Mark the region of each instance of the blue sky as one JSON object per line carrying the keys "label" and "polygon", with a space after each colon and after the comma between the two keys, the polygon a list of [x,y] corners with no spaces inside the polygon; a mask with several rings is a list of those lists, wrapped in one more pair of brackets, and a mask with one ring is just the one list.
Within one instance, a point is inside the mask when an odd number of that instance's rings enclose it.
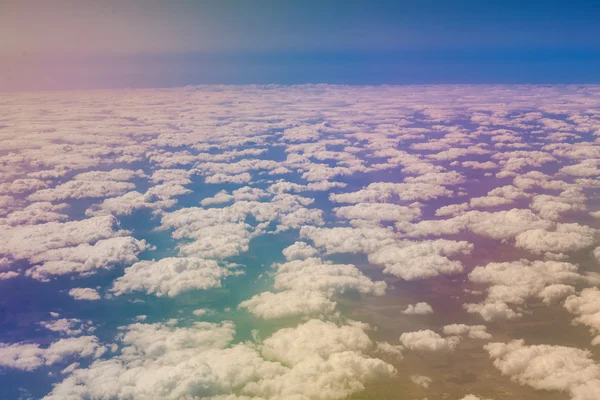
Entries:
{"label": "blue sky", "polygon": [[592,1],[419,1],[182,1],[99,1],[41,0],[4,1],[0,6],[0,46],[1,68],[0,89],[9,90],[45,88],[159,87],[206,83],[337,83],[358,84],[463,83],[594,83],[600,81],[600,3]]}

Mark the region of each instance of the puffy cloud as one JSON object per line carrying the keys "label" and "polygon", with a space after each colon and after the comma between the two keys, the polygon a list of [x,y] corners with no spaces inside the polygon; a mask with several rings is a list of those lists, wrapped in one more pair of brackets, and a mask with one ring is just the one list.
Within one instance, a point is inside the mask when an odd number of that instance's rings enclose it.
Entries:
{"label": "puffy cloud", "polygon": [[100,296],[96,289],[90,288],[74,288],[69,290],[69,295],[76,300],[86,300],[90,301],[99,300]]}
{"label": "puffy cloud", "polygon": [[465,241],[453,241],[441,239],[432,241],[414,242],[406,241],[381,248],[372,253],[368,257],[370,262],[376,264],[381,264],[385,265],[384,272],[392,274],[400,278],[407,280],[421,279],[433,277],[443,274],[451,274],[463,272],[463,265],[459,261],[451,260],[445,256],[450,256],[464,254],[468,254],[472,251],[473,245]]}
{"label": "puffy cloud", "polygon": [[453,351],[460,341],[460,338],[455,336],[446,338],[441,337],[440,335],[430,330],[421,330],[419,331],[403,333],[400,337],[400,341],[405,348],[415,351],[424,352],[449,351]]}
{"label": "puffy cloud", "polygon": [[[355,323],[339,326],[330,322],[311,320],[295,328],[285,328],[278,331],[258,346],[243,344],[230,345],[235,332],[232,323],[212,324],[201,321],[190,327],[179,327],[162,324],[130,324],[120,338],[124,346],[120,354],[108,360],[97,360],[88,367],[75,369],[70,376],[54,387],[45,400],[70,398],[75,399],[109,397],[117,399],[136,398],[157,398],[172,400],[191,397],[228,399],[249,398],[297,399],[306,398],[323,398],[340,399],[363,389],[366,382],[395,376],[395,369],[384,361],[367,356],[367,352],[376,348],[365,332],[367,325]],[[232,391],[240,396],[231,396]]]}
{"label": "puffy cloud", "polygon": [[387,283],[381,281],[374,282],[357,269],[355,266],[347,264],[335,264],[330,262],[326,262],[318,258],[309,258],[304,260],[295,260],[276,265],[275,286],[276,289],[286,289],[302,291],[318,291],[330,294],[339,293],[354,290],[364,294],[384,295]]}
{"label": "puffy cloud", "polygon": [[230,194],[225,190],[218,192],[215,196],[208,198],[203,199],[200,203],[201,205],[205,206],[209,205],[226,203],[232,201],[256,201],[262,198],[269,196],[269,193],[263,190],[258,188],[254,188],[246,186],[242,188],[235,190]]}
{"label": "puffy cloud", "polygon": [[90,327],[81,320],[76,318],[61,318],[56,320],[46,321],[41,321],[40,325],[47,329],[51,331],[58,332],[65,335],[70,336],[80,335],[82,333],[92,330]]}
{"label": "puffy cloud", "polygon": [[246,308],[252,314],[265,319],[271,319],[296,316],[301,315],[324,315],[332,313],[335,308],[336,303],[330,300],[325,294],[315,291],[302,291],[289,290],[278,293],[266,292],[253,296],[251,299],[241,302],[239,307]]}
{"label": "puffy cloud", "polygon": [[38,179],[16,179],[9,183],[0,183],[0,194],[12,194],[16,195],[44,188],[48,186],[45,182]]}
{"label": "puffy cloud", "polygon": [[230,183],[241,184],[250,182],[252,180],[252,176],[249,173],[245,172],[243,173],[231,175],[223,173],[217,173],[213,175],[209,176],[205,178],[205,183],[218,184]]}
{"label": "puffy cloud", "polygon": [[304,259],[316,256],[318,254],[318,250],[306,243],[298,241],[284,249],[282,252],[285,257],[288,261],[299,259]]}
{"label": "puffy cloud", "polygon": [[433,313],[433,309],[428,303],[424,302],[420,302],[413,305],[412,304],[408,305],[406,309],[402,312],[403,314],[414,315],[422,315],[431,314]]}
{"label": "puffy cloud", "polygon": [[586,211],[586,198],[580,190],[571,188],[563,191],[558,196],[544,195],[540,195],[534,196],[530,206],[532,210],[536,211],[542,218],[553,220],[559,220],[562,214],[570,212],[581,212]]}
{"label": "puffy cloud", "polygon": [[573,223],[566,224],[558,223],[554,231],[550,231],[543,229],[534,229],[523,232],[516,236],[515,241],[515,245],[520,248],[527,250],[535,254],[542,254],[547,252],[556,253],[566,253],[581,250],[593,246],[597,241],[597,231],[589,227]]}
{"label": "puffy cloud", "polygon": [[403,222],[396,224],[397,228],[409,237],[417,237],[433,235],[454,235],[466,231],[470,231],[476,234],[487,237],[500,240],[513,238],[519,234],[528,230],[535,229],[550,229],[554,226],[553,222],[545,220],[536,215],[528,209],[511,209],[513,210],[494,212],[469,211],[449,219],[437,220],[427,220],[421,221],[415,224]]}
{"label": "puffy cloud", "polygon": [[84,243],[77,246],[49,250],[30,258],[32,263],[39,264],[27,270],[26,274],[38,280],[46,281],[53,276],[61,275],[74,274],[85,276],[96,273],[100,269],[110,269],[114,266],[132,263],[138,261],[137,255],[143,251],[152,248],[143,240],[138,240],[128,236],[98,240],[95,244],[91,245]]}
{"label": "puffy cloud", "polygon": [[486,340],[491,338],[493,336],[487,332],[486,326],[482,325],[451,324],[443,327],[443,331],[445,335],[463,336],[466,335],[470,338],[475,339],[482,339]]}
{"label": "puffy cloud", "polygon": [[269,338],[264,341],[261,350],[262,354],[268,359],[280,361],[287,365],[293,365],[316,356],[327,358],[333,354],[348,351],[356,351],[367,352],[372,348],[373,343],[365,331],[369,326],[358,322],[347,325],[338,326],[335,323],[313,319],[295,328],[284,328],[277,331]]}
{"label": "puffy cloud", "polygon": [[127,182],[109,181],[99,181],[73,180],[53,188],[40,190],[28,196],[28,200],[33,201],[63,201],[68,199],[99,198],[110,197],[120,195],[128,191],[135,189],[135,185]]}
{"label": "puffy cloud", "polygon": [[419,182],[409,183],[399,183],[375,182],[356,192],[336,194],[329,194],[330,201],[341,203],[362,203],[371,202],[376,203],[385,202],[389,202],[397,200],[406,201],[422,201],[451,196],[453,192],[440,184]]}
{"label": "puffy cloud", "polygon": [[24,225],[31,225],[49,222],[55,222],[67,220],[68,216],[60,212],[68,208],[68,204],[63,203],[55,204],[48,202],[34,202],[21,210],[15,211],[7,215],[5,219],[0,219],[0,224],[5,224],[13,226]]}
{"label": "puffy cloud", "polygon": [[531,195],[514,186],[508,185],[506,186],[498,187],[488,192],[486,196],[482,197],[471,198],[469,203],[471,207],[494,207],[514,203],[515,200],[527,198],[531,197]]}
{"label": "puffy cloud", "polygon": [[300,236],[311,240],[317,248],[324,248],[326,252],[330,254],[339,253],[371,253],[385,246],[395,243],[397,239],[397,235],[390,229],[378,227],[346,228],[348,227],[324,228],[308,226],[300,228]]}
{"label": "puffy cloud", "polygon": [[538,297],[540,297],[545,304],[550,304],[555,301],[562,299],[574,293],[575,289],[572,285],[558,284],[553,284],[548,286],[547,286],[538,293]]}
{"label": "puffy cloud", "polygon": [[184,185],[191,183],[190,177],[196,172],[195,170],[175,169],[160,169],[153,172],[150,178],[151,182],[157,183],[168,182],[173,184]]}
{"label": "puffy cloud", "polygon": [[75,356],[80,357],[100,357],[107,349],[98,343],[98,338],[94,336],[80,336],[78,337],[62,339],[52,343],[49,347],[43,348],[36,344],[27,344],[25,343],[13,344],[0,343],[0,366],[8,368],[30,371],[34,370],[45,365],[52,365]]}
{"label": "puffy cloud", "polygon": [[459,204],[454,204],[440,207],[436,210],[435,215],[439,217],[450,216],[455,216],[467,211],[470,207],[468,203],[461,203]]}
{"label": "puffy cloud", "polygon": [[592,344],[596,345],[600,345],[600,289],[595,287],[583,289],[579,295],[571,295],[564,301],[564,307],[570,312],[578,316],[575,321],[590,327],[592,333],[598,335],[593,339]]}
{"label": "puffy cloud", "polygon": [[583,160],[580,164],[569,165],[562,167],[558,172],[563,174],[580,177],[595,177],[600,176],[600,170],[598,167],[600,163],[600,160],[596,159],[590,159],[588,160]]}
{"label": "puffy cloud", "polygon": [[595,363],[589,351],[570,347],[546,345],[533,345],[527,346],[523,340],[514,340],[508,343],[489,343],[483,347],[494,360],[494,365],[504,375],[508,375],[513,380],[523,385],[527,385],[538,390],[552,390],[570,393],[571,400],[594,400],[600,396],[600,365]]}
{"label": "puffy cloud", "polygon": [[498,263],[490,263],[485,266],[477,266],[469,275],[469,279],[475,283],[483,283],[492,285],[487,289],[487,296],[482,304],[466,304],[465,309],[470,313],[478,313],[487,321],[493,320],[497,318],[514,318],[521,315],[511,309],[507,304],[523,305],[527,298],[538,296],[544,298],[550,294],[546,288],[552,285],[576,282],[582,279],[577,270],[577,266],[566,262],[550,261],[539,261],[519,260],[521,261]]}
{"label": "puffy cloud", "polygon": [[102,216],[76,221],[62,223],[54,222],[29,226],[17,226],[0,231],[0,253],[9,254],[15,259],[30,258],[51,250],[88,243],[124,235],[125,231],[120,230],[116,219],[111,216]]}
{"label": "puffy cloud", "polygon": [[114,169],[107,171],[91,171],[83,173],[78,174],[73,177],[73,180],[98,181],[127,181],[132,180],[138,178],[142,178],[146,176],[142,170],[118,169]]}
{"label": "puffy cloud", "polygon": [[[191,239],[191,242],[184,242],[179,244],[181,255],[194,256],[205,258],[227,258],[248,250],[248,245],[251,238],[266,232],[266,228],[273,222],[280,222],[277,231],[300,227],[305,224],[315,224],[319,225],[323,223],[321,210],[304,208],[314,200],[295,195],[283,194],[274,197],[270,202],[240,201],[236,202],[230,206],[221,208],[203,208],[193,207],[180,209],[172,212],[162,214],[161,229],[174,229],[172,236],[176,239]],[[259,223],[254,227],[245,222],[250,215]]]}
{"label": "puffy cloud", "polygon": [[334,211],[337,217],[346,219],[355,220],[394,221],[411,221],[421,216],[420,204],[417,203],[407,207],[394,204],[384,203],[359,203],[354,205],[335,208]]}
{"label": "puffy cloud", "polygon": [[156,212],[174,206],[178,201],[172,198],[190,193],[190,190],[178,184],[170,183],[165,183],[154,186],[148,189],[145,194],[140,193],[136,191],[128,192],[123,195],[106,199],[101,203],[93,205],[85,211],[87,216],[111,214],[116,215],[130,215],[135,211],[141,209],[150,209]]}
{"label": "puffy cloud", "polygon": [[472,394],[469,394],[460,399],[461,400],[492,400],[494,399],[486,398],[482,398]]}
{"label": "puffy cloud", "polygon": [[216,261],[190,257],[180,258],[171,257],[153,261],[140,261],[125,269],[124,275],[116,279],[111,289],[116,296],[137,291],[144,291],[148,294],[173,297],[185,291],[197,289],[206,289],[220,287],[223,278],[230,274],[229,270],[219,266]]}

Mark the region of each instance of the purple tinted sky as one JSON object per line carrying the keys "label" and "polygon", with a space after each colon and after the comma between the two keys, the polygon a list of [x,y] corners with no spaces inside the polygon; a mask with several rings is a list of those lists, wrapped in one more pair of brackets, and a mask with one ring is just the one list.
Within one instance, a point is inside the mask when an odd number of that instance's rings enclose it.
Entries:
{"label": "purple tinted sky", "polygon": [[0,90],[100,88],[130,86],[171,86],[205,83],[293,83],[320,82],[357,84],[372,83],[458,83],[462,82],[579,83],[600,82],[600,4],[596,1],[504,1],[488,2],[463,0],[377,1],[290,1],[244,0],[196,1],[176,0],[167,2],[155,0],[96,1],[52,0],[2,0],[0,7]]}

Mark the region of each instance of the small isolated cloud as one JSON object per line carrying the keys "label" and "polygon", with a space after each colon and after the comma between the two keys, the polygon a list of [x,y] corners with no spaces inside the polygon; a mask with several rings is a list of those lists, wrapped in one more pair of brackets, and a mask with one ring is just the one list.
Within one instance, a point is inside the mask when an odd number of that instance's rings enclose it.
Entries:
{"label": "small isolated cloud", "polygon": [[76,300],[86,300],[91,301],[100,300],[100,296],[96,289],[90,288],[74,288],[69,291],[69,295]]}
{"label": "small isolated cloud", "polygon": [[422,315],[431,314],[434,312],[433,309],[428,303],[424,302],[420,302],[413,305],[412,304],[408,305],[406,309],[402,312],[403,314],[414,315]]}
{"label": "small isolated cloud", "polygon": [[430,330],[421,330],[419,331],[403,333],[400,337],[400,341],[404,347],[410,350],[422,352],[453,351],[460,342],[460,337],[454,336],[445,338]]}

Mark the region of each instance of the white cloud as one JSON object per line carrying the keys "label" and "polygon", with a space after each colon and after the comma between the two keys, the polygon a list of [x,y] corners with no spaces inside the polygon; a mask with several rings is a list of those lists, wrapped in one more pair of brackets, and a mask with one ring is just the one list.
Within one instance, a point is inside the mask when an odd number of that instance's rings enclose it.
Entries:
{"label": "white cloud", "polygon": [[73,180],[65,183],[54,188],[40,190],[28,196],[27,200],[34,201],[63,201],[69,199],[96,198],[102,198],[120,195],[128,191],[135,189],[135,185],[127,182],[109,181],[97,181]]}
{"label": "white cloud", "polygon": [[582,279],[581,275],[577,272],[577,266],[566,262],[550,261],[539,261],[519,260],[521,261],[498,263],[490,263],[485,266],[477,266],[469,275],[469,279],[475,283],[492,285],[487,289],[487,296],[482,304],[465,304],[465,309],[470,313],[478,313],[487,321],[493,320],[497,318],[515,318],[521,314],[511,309],[508,304],[522,306],[528,298],[536,296],[544,298],[549,294],[546,290],[547,286],[576,282]]}
{"label": "white cloud", "polygon": [[138,240],[128,236],[100,240],[92,245],[85,243],[72,247],[66,247],[58,249],[51,249],[30,258],[32,263],[38,264],[27,270],[26,274],[37,280],[44,281],[58,275],[77,274],[83,276],[94,274],[100,269],[110,269],[114,266],[133,263],[139,260],[137,255],[143,251],[152,248],[143,240]]}
{"label": "white cloud", "polygon": [[554,226],[553,222],[545,220],[536,215],[528,209],[511,209],[513,210],[493,212],[469,211],[449,219],[437,220],[424,220],[415,224],[402,222],[396,224],[397,228],[406,236],[411,237],[419,237],[433,235],[437,236],[444,235],[454,235],[462,232],[469,231],[479,235],[499,240],[510,239],[525,231],[538,228],[541,229],[550,229]]}
{"label": "white cloud", "polygon": [[387,283],[381,281],[374,282],[357,269],[354,265],[344,264],[336,264],[324,261],[318,258],[309,258],[304,260],[295,260],[276,265],[275,286],[276,289],[285,289],[303,291],[320,291],[328,294],[341,293],[354,290],[364,294],[384,295]]}
{"label": "white cloud", "polygon": [[264,292],[254,296],[250,299],[239,304],[239,307],[245,308],[254,315],[266,319],[311,315],[326,315],[332,313],[335,308],[336,303],[330,300],[323,293],[315,291],[305,291],[301,292],[293,290],[289,290],[277,293]]}
{"label": "white cloud", "polygon": [[318,252],[315,248],[304,242],[297,241],[293,244],[285,248],[282,252],[285,257],[288,261],[299,259],[304,259],[316,256]]}
{"label": "white cloud", "polygon": [[230,399],[232,391],[242,398],[322,398],[341,399],[363,389],[366,382],[395,376],[395,369],[384,361],[367,356],[367,352],[376,348],[365,332],[367,325],[355,323],[339,326],[330,322],[312,320],[294,328],[285,328],[278,331],[258,346],[247,344],[231,345],[235,329],[229,321],[218,324],[199,322],[190,327],[183,328],[161,324],[131,324],[119,338],[124,347],[119,355],[107,360],[96,361],[86,368],[79,368],[57,385],[45,399],[110,397],[118,399],[159,397],[166,400],[196,397]]}
{"label": "white cloud", "polygon": [[400,341],[404,347],[410,350],[422,352],[453,351],[460,341],[460,338],[455,336],[446,338],[441,337],[440,335],[430,330],[421,330],[419,331],[403,333],[400,337]]}
{"label": "white cloud", "polygon": [[98,343],[97,337],[93,336],[81,336],[77,337],[61,339],[51,344],[46,349],[37,344],[28,344],[24,343],[10,344],[0,343],[0,366],[8,368],[31,371],[46,365],[52,365],[73,357],[100,357],[107,349]]}
{"label": "white cloud", "polygon": [[596,287],[583,289],[579,295],[571,295],[565,300],[564,307],[573,314],[577,315],[575,322],[583,324],[589,327],[592,333],[596,335],[592,342],[595,345],[600,345],[600,289]]}
{"label": "white cloud", "polygon": [[146,176],[142,170],[118,169],[114,169],[107,171],[91,171],[83,173],[78,174],[73,177],[73,180],[98,181],[127,181],[132,180],[138,178],[142,178]]}
{"label": "white cloud", "polygon": [[514,340],[508,343],[490,343],[484,346],[494,360],[494,365],[504,375],[508,375],[513,380],[521,384],[526,385],[538,390],[552,390],[570,393],[571,400],[596,400],[600,394],[600,365],[595,363],[589,351],[570,347],[546,345],[525,345],[524,340]]}
{"label": "white cloud", "polygon": [[48,202],[34,202],[21,210],[15,211],[7,215],[5,219],[0,219],[0,224],[7,224],[12,226],[25,225],[31,225],[49,222],[57,222],[67,220],[68,216],[60,212],[68,208],[68,204],[63,203],[55,204]]}
{"label": "white cloud", "polygon": [[443,331],[445,335],[463,336],[466,335],[470,338],[475,339],[485,339],[483,340],[491,339],[492,335],[487,332],[486,326],[482,325],[451,324],[443,327]]}
{"label": "white cloud", "polygon": [[223,278],[230,274],[229,270],[219,266],[216,261],[191,257],[179,258],[171,257],[161,259],[157,261],[140,261],[125,269],[124,275],[114,281],[111,291],[116,295],[120,295],[137,291],[141,291],[158,296],[165,296],[173,297],[183,292],[196,289],[206,289],[220,287]]}
{"label": "white cloud", "polygon": [[341,203],[364,203],[371,202],[376,203],[389,202],[397,200],[406,201],[424,201],[438,198],[451,196],[453,192],[442,185],[431,183],[416,182],[412,183],[399,183],[375,182],[356,192],[336,194],[329,194],[330,201]]}
{"label": "white cloud", "polygon": [[76,318],[61,318],[56,320],[46,321],[41,321],[40,324],[43,327],[51,331],[55,332],[59,332],[64,335],[71,336],[79,335],[85,332],[95,330],[81,320]]}
{"label": "white cloud", "polygon": [[341,253],[370,253],[387,245],[390,245],[396,242],[397,236],[391,229],[376,227],[350,228],[345,227],[327,228],[322,228],[308,226],[300,228],[300,237],[310,239],[317,248],[324,248],[328,254]]}
{"label": "white cloud", "polygon": [[520,248],[527,250],[535,254],[542,254],[547,252],[554,253],[564,253],[573,252],[591,247],[597,242],[597,231],[589,227],[575,223],[558,223],[554,231],[550,231],[543,229],[534,229],[523,232],[516,236],[515,241],[515,245]]}
{"label": "white cloud", "polygon": [[424,302],[420,302],[413,305],[413,304],[408,305],[406,309],[402,312],[403,314],[414,315],[422,315],[431,314],[434,312],[433,309],[428,303]]}
{"label": "white cloud", "polygon": [[423,279],[438,276],[444,274],[453,274],[463,272],[463,264],[455,260],[450,260],[447,256],[461,255],[468,254],[472,251],[473,245],[465,241],[453,241],[441,239],[431,241],[415,242],[406,241],[381,248],[369,254],[368,258],[371,263],[385,265],[384,272],[392,274],[397,277],[407,280]]}
{"label": "white cloud", "polygon": [[123,235],[127,232],[120,230],[117,221],[113,216],[104,216],[86,219],[79,221],[72,221],[63,223],[53,222],[29,226],[18,226],[0,231],[0,253],[9,254],[15,259],[30,258],[51,250],[88,243]]}
{"label": "white cloud", "polygon": [[86,300],[90,301],[99,300],[100,296],[96,289],[90,288],[74,288],[69,290],[69,295],[73,297],[76,300]]}
{"label": "white cloud", "polygon": [[340,218],[354,220],[356,219],[382,221],[411,221],[421,216],[420,204],[417,203],[410,206],[402,206],[394,204],[384,203],[359,203],[354,205],[335,208],[334,211],[339,219]]}

